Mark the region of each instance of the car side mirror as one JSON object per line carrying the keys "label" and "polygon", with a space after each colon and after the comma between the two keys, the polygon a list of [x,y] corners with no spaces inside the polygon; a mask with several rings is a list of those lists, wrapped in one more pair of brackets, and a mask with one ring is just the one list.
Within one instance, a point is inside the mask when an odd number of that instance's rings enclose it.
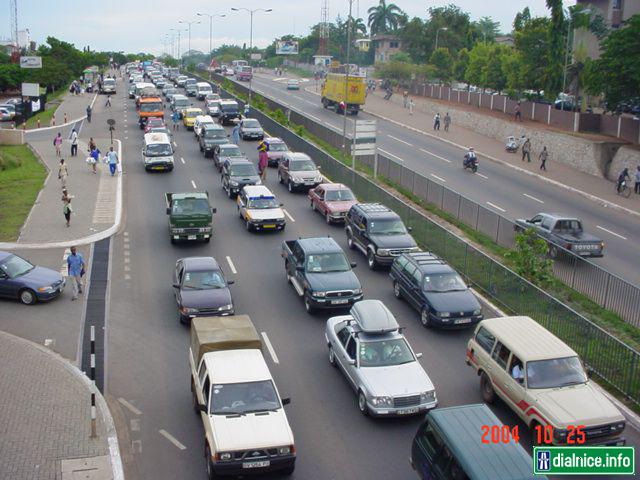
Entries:
{"label": "car side mirror", "polygon": [[317,166],[317,170],[321,170],[321,166]]}
{"label": "car side mirror", "polygon": [[280,203],[279,206],[282,207],[284,206],[284,203]]}
{"label": "car side mirror", "polygon": [[166,214],[170,214],[171,212],[171,211],[170,207],[167,207],[166,210]]}
{"label": "car side mirror", "polygon": [[207,410],[207,406],[204,404],[198,404],[198,408],[200,412],[208,413]]}
{"label": "car side mirror", "polygon": [[594,373],[594,369],[590,367],[586,367],[586,372],[588,377],[590,378],[592,377]]}
{"label": "car side mirror", "polygon": [[357,264],[356,262],[350,262],[351,269],[352,268],[356,268]]}
{"label": "car side mirror", "polygon": [[289,405],[291,402],[291,398],[287,397],[281,399],[283,407],[284,406]]}
{"label": "car side mirror", "polygon": [[418,359],[422,358],[423,354],[421,353],[416,353],[415,355],[417,359]]}
{"label": "car side mirror", "polygon": [[349,365],[355,365],[356,361],[355,363],[355,359],[348,358],[347,360]]}
{"label": "car side mirror", "polygon": [[407,231],[411,232],[412,230],[413,232],[413,227],[409,226],[408,228],[407,226]]}
{"label": "car side mirror", "polygon": [[211,208],[211,210],[212,214],[218,213],[217,212],[217,208]]}
{"label": "car side mirror", "polygon": [[227,285],[231,285],[235,283],[235,280],[227,280]]}
{"label": "car side mirror", "polygon": [[180,288],[180,285],[176,283],[174,283],[173,286],[173,288]]}

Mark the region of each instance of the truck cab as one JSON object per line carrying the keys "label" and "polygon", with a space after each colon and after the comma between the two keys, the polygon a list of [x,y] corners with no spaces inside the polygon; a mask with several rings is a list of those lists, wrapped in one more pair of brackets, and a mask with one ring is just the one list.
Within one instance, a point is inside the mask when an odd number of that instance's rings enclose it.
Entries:
{"label": "truck cab", "polygon": [[322,85],[321,96],[321,102],[324,108],[333,108],[337,114],[344,114],[343,105],[348,113],[356,116],[360,108],[365,103],[366,85],[364,76],[349,75],[347,80],[346,74],[342,73],[328,73]]}
{"label": "truck cab", "polygon": [[191,368],[191,387],[195,412],[200,415],[204,426],[206,466],[208,478],[215,478],[219,475],[237,475],[251,473],[281,472],[287,475],[292,474],[295,468],[296,450],[294,439],[284,408],[291,401],[287,398],[281,398],[261,351],[262,342],[250,318],[246,315],[222,317],[201,317],[193,319],[191,329],[191,343],[189,359]]}
{"label": "truck cab", "polygon": [[199,240],[210,241],[212,234],[212,214],[216,213],[216,209],[211,207],[209,201],[209,197],[207,192],[192,192],[188,193],[165,193],[166,207],[169,223],[169,234],[172,243],[182,240],[194,241]]}
{"label": "truck cab", "polygon": [[143,130],[149,118],[156,117],[164,118],[164,112],[162,99],[156,95],[150,96],[141,96],[139,99],[139,126]]}

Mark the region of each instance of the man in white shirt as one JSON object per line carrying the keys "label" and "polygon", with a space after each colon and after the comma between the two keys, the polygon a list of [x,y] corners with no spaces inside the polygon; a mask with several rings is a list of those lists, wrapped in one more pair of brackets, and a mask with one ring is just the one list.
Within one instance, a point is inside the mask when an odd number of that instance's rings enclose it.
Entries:
{"label": "man in white shirt", "polygon": [[71,156],[77,156],[78,144],[78,135],[75,129],[76,128],[72,129],[72,130],[70,138],[71,142]]}

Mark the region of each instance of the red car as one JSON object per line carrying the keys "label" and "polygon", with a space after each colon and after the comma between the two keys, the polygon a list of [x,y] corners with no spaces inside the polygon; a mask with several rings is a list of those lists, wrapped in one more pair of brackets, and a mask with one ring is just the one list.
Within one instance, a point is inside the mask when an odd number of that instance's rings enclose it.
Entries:
{"label": "red car", "polygon": [[146,123],[145,128],[144,130],[145,134],[150,132],[151,129],[154,128],[164,127],[164,119],[161,117],[150,117]]}
{"label": "red car", "polygon": [[268,148],[267,152],[268,156],[268,166],[277,167],[280,159],[281,159],[285,152],[290,151],[284,141],[277,137],[269,137],[264,139],[264,143],[267,144]]}
{"label": "red car", "polygon": [[312,209],[319,212],[324,215],[327,223],[340,222],[344,222],[347,213],[352,206],[358,202],[351,190],[343,184],[335,183],[323,183],[312,189],[308,193]]}

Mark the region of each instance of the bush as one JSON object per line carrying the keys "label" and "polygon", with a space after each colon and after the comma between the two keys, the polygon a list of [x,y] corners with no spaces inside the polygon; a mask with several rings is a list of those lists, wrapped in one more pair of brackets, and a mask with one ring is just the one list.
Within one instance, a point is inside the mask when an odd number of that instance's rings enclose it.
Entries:
{"label": "bush", "polygon": [[515,248],[506,253],[505,257],[513,262],[517,273],[538,286],[547,286],[553,281],[552,262],[547,256],[548,248],[547,242],[536,234],[533,228],[529,228],[523,232],[516,234],[516,244]]}

